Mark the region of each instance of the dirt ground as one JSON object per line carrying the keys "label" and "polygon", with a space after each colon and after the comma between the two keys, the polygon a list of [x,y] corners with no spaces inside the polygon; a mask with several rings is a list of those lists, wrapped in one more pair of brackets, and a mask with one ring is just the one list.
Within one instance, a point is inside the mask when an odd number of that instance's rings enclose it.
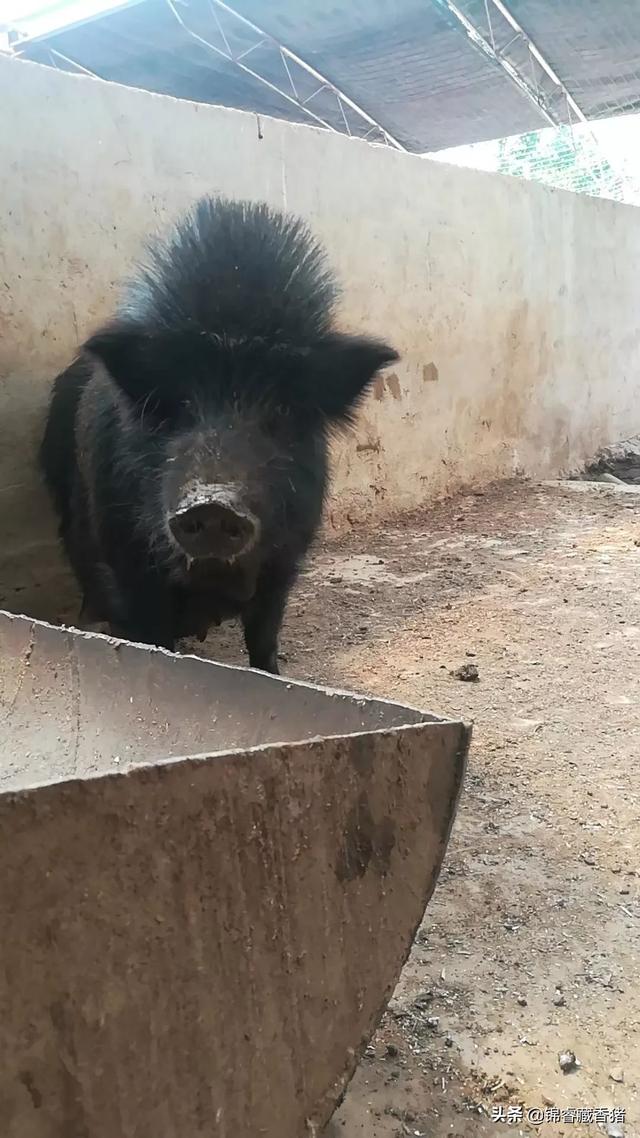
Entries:
{"label": "dirt ground", "polygon": [[[468,496],[320,548],[292,599],[282,644],[287,674],[381,695],[475,723],[467,784],[443,873],[388,1013],[331,1127],[337,1138],[443,1137],[518,1134],[639,1136],[640,1128],[640,495],[580,486],[574,489],[511,484]],[[526,1110],[586,1110],[582,1124],[549,1113],[541,1126],[526,1120]],[[228,636],[212,646],[218,658],[241,660],[238,642]],[[450,673],[468,662],[478,665],[479,681],[462,682]],[[574,1051],[580,1066],[566,1075],[559,1067],[559,1052]],[[605,1123],[587,1111],[624,1109],[624,1124],[611,1113]],[[493,1121],[493,1109],[512,1104],[511,1122]]]}
{"label": "dirt ground", "polygon": [[[283,672],[298,677],[391,698],[475,724],[468,776],[445,867],[393,1001],[332,1125],[332,1138],[477,1138],[488,1135],[640,1137],[640,496],[604,486],[540,487],[520,483],[503,485],[320,546],[292,597],[282,642]],[[206,645],[209,656],[246,663],[237,630],[225,631]],[[625,1121],[553,1121],[554,1110],[625,1111]],[[463,664],[477,665],[478,682],[463,682],[451,674]],[[580,1066],[565,1075],[559,1067],[559,1052],[574,1051]],[[525,1117],[531,1107],[550,1112],[541,1126]],[[511,1121],[494,1121],[493,1112],[512,1106]]]}

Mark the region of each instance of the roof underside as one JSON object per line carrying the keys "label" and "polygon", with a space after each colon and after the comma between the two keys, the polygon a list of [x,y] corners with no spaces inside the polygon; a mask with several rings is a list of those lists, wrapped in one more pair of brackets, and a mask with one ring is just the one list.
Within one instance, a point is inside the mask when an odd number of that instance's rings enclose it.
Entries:
{"label": "roof underside", "polygon": [[[199,102],[218,104],[301,122],[310,122],[308,111],[333,128],[372,138],[371,120],[405,149],[422,153],[539,129],[552,122],[576,121],[576,109],[589,119],[640,110],[640,2],[629,0],[508,0],[507,6],[494,0],[360,0],[232,0],[233,13],[215,0],[143,0],[82,24],[15,46],[23,57],[75,71],[77,65],[104,79]],[[279,51],[282,44],[332,85],[318,91],[318,79]],[[257,25],[266,38],[234,16],[234,12]],[[356,110],[336,97],[334,87],[356,104]],[[262,77],[262,82],[237,65],[237,58]]]}

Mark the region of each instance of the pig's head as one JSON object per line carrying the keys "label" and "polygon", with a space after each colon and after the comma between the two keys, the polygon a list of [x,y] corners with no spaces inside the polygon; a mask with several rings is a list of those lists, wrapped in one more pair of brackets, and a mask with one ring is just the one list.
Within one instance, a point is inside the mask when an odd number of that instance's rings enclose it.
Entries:
{"label": "pig's head", "polygon": [[255,555],[263,543],[274,544],[291,524],[292,511],[299,517],[307,494],[323,501],[325,471],[325,440],[331,429],[349,424],[357,406],[380,369],[398,358],[394,349],[373,339],[330,333],[304,346],[272,340],[231,338],[190,330],[166,332],[120,319],[92,338],[85,347],[89,353],[100,361],[122,394],[128,431],[135,432],[135,445],[151,467],[154,518],[174,552],[181,551],[189,562],[211,561],[230,563]]}

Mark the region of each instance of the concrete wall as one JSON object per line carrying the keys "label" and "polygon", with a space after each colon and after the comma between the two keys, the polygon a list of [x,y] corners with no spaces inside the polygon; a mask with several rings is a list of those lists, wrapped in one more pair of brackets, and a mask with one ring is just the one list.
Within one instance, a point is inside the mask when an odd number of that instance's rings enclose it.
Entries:
{"label": "concrete wall", "polygon": [[640,429],[640,211],[487,174],[450,167],[303,127],[257,118],[249,114],[179,102],[0,57],[0,205],[3,243],[0,252],[0,527],[9,540],[3,580],[10,578],[7,558],[39,567],[48,512],[32,466],[50,381],[88,331],[110,311],[118,285],[148,232],[156,230],[204,191],[259,198],[305,215],[324,241],[344,286],[343,325],[385,336],[402,352],[402,364],[380,384],[363,412],[357,438],[338,447],[332,511],[333,522],[413,506],[467,483],[523,472],[550,476],[578,463],[599,445]]}

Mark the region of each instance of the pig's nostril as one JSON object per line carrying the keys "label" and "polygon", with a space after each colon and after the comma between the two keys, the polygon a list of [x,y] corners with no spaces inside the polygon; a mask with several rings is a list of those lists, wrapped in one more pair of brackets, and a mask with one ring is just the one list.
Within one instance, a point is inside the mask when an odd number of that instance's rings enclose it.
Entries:
{"label": "pig's nostril", "polygon": [[220,528],[223,534],[233,539],[238,538],[241,534],[241,529],[238,523],[234,520],[224,519],[223,517]]}
{"label": "pig's nostril", "polygon": [[198,519],[186,519],[181,527],[184,533],[188,535],[196,535],[202,532],[205,528],[204,523]]}

